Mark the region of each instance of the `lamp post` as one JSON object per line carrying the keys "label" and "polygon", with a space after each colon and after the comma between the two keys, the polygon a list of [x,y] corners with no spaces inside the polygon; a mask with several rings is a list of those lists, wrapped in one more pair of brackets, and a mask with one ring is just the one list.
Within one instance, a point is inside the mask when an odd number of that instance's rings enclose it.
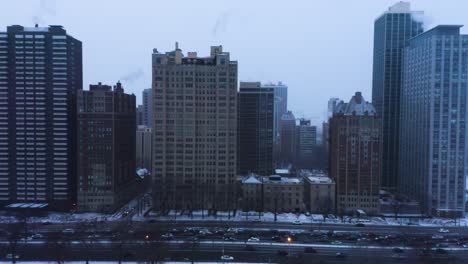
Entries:
{"label": "lamp post", "polygon": [[290,245],[292,241],[292,239],[289,235],[287,238],[288,246],[288,255],[290,255]]}

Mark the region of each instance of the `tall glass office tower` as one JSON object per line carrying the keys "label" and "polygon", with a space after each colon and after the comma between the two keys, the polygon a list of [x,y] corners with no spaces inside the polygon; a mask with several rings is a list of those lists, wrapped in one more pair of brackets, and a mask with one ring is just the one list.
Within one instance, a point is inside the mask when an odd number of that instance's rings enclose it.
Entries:
{"label": "tall glass office tower", "polygon": [[423,32],[423,24],[414,18],[422,16],[422,12],[414,12],[410,10],[410,4],[405,2],[400,2],[390,7],[387,11],[375,20],[374,29],[373,81],[372,96],[372,103],[382,120],[383,128],[383,154],[382,187],[391,190],[396,189],[398,176],[399,134],[399,125],[401,78],[402,52],[407,40]]}

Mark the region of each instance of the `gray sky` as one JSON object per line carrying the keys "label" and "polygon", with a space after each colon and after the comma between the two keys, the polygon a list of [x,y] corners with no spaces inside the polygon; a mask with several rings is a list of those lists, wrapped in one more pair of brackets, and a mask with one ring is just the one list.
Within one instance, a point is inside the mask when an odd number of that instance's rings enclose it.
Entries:
{"label": "gray sky", "polygon": [[[173,50],[176,40],[185,54],[189,51],[196,51],[201,55],[208,55],[210,46],[220,44],[231,53],[231,58],[239,62],[239,81],[282,81],[289,86],[289,107],[297,117],[311,118],[313,123],[318,123],[324,118],[328,98],[335,96],[348,101],[355,91],[360,90],[367,100],[371,100],[373,37],[373,20],[397,1],[389,0],[292,0],[286,1],[264,0],[189,0],[183,1],[165,0],[2,0],[0,12],[0,31],[6,30],[6,26],[16,24],[30,26],[37,22],[41,25],[62,24],[70,34],[83,42],[84,70],[84,84],[87,90],[88,85],[100,81],[111,84],[121,80],[127,92],[135,93],[140,103],[142,89],[151,87],[151,55],[153,47],[163,52]],[[412,0],[412,9],[425,11],[427,28],[440,24],[468,24],[468,0]],[[468,28],[461,31],[468,32]]]}

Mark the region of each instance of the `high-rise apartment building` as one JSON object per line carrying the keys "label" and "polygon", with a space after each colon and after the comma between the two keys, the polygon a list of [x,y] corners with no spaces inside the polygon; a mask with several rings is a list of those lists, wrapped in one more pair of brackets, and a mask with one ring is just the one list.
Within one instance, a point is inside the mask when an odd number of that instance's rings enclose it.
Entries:
{"label": "high-rise apartment building", "polygon": [[144,168],[151,172],[152,170],[152,162],[153,148],[152,150],[153,142],[153,134],[152,129],[145,126],[138,126],[136,133],[136,160],[137,168]]}
{"label": "high-rise apartment building", "polygon": [[235,177],[237,169],[237,61],[230,61],[230,54],[223,51],[222,46],[212,46],[210,56],[199,58],[195,52],[190,52],[185,57],[176,44],[176,50],[162,54],[155,49],[152,55],[153,71],[153,102],[154,106],[153,121],[153,176],[155,209],[171,208],[178,209],[211,209],[220,210],[235,209]]}
{"label": "high-rise apartment building", "polygon": [[317,145],[317,131],[316,126],[311,126],[311,121],[306,119],[300,119],[299,124],[296,128],[296,165],[301,168],[312,168],[313,161],[314,151]]}
{"label": "high-rise apartment building", "polygon": [[273,89],[274,93],[274,122],[273,126],[274,140],[274,144],[279,144],[280,138],[280,125],[281,117],[287,112],[288,86],[280,82],[276,83],[278,84],[270,83],[261,85],[264,88]]}
{"label": "high-rise apartment building", "polygon": [[280,148],[280,155],[279,159],[281,163],[285,166],[291,164],[295,161],[296,147],[296,122],[295,117],[291,111],[287,111],[282,117],[280,123],[280,136],[281,134],[280,143],[281,143]]}
{"label": "high-rise apartment building", "polygon": [[90,85],[90,91],[79,90],[77,107],[78,113],[78,209],[84,211],[111,212],[117,209],[130,199],[134,193],[136,168],[135,157],[135,132],[136,128],[135,111],[136,96],[125,94],[120,82],[113,88],[108,85]]}
{"label": "high-rise apartment building", "polygon": [[51,209],[62,210],[71,208],[76,201],[76,92],[82,89],[82,43],[71,36],[60,26],[38,27],[26,27],[15,25],[7,27],[7,32],[0,32],[0,203],[4,205],[11,203],[31,203],[40,204]]}
{"label": "high-rise apartment building", "polygon": [[138,105],[136,109],[136,122],[137,126],[143,125],[143,105]]}
{"label": "high-rise apartment building", "polygon": [[466,133],[468,68],[468,35],[460,35],[460,26],[445,25],[436,27],[410,40],[404,52],[401,100],[400,175],[400,189],[408,195],[419,200],[426,211],[433,214],[445,216],[463,215],[465,200],[465,176],[467,141]]}
{"label": "high-rise apartment building", "polygon": [[400,102],[402,62],[403,49],[407,41],[411,38],[423,32],[423,25],[421,21],[422,12],[411,11],[409,2],[398,2],[376,19],[374,25],[374,40],[373,73],[372,102],[379,116],[381,117],[383,126],[383,154],[382,187],[393,191],[397,186],[398,174],[399,146]]}
{"label": "high-rise apartment building", "polygon": [[381,139],[381,122],[377,115],[375,110],[371,103],[365,101],[360,92],[356,92],[348,104],[340,101],[335,112],[330,120],[330,175],[336,183],[336,200],[337,212],[341,213],[350,212],[357,210],[362,210],[367,213],[374,214],[378,213],[380,209],[379,198],[381,167],[382,144]]}
{"label": "high-rise apartment building", "polygon": [[152,89],[150,88],[148,89],[144,89],[142,93],[143,122],[142,124],[150,128],[152,127],[152,109],[153,105],[152,100],[153,102],[152,95]]}
{"label": "high-rise apartment building", "polygon": [[265,176],[270,175],[273,169],[273,152],[274,92],[272,88],[262,88],[259,82],[241,82],[238,97],[238,173],[244,175],[250,172]]}

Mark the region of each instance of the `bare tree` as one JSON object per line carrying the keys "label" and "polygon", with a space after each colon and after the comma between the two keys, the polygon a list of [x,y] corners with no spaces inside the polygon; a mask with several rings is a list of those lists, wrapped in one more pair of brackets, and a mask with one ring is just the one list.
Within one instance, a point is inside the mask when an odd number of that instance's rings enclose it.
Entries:
{"label": "bare tree", "polygon": [[398,219],[398,215],[401,209],[401,202],[395,199],[392,199],[391,205],[393,213],[394,213],[394,219],[396,220]]}

